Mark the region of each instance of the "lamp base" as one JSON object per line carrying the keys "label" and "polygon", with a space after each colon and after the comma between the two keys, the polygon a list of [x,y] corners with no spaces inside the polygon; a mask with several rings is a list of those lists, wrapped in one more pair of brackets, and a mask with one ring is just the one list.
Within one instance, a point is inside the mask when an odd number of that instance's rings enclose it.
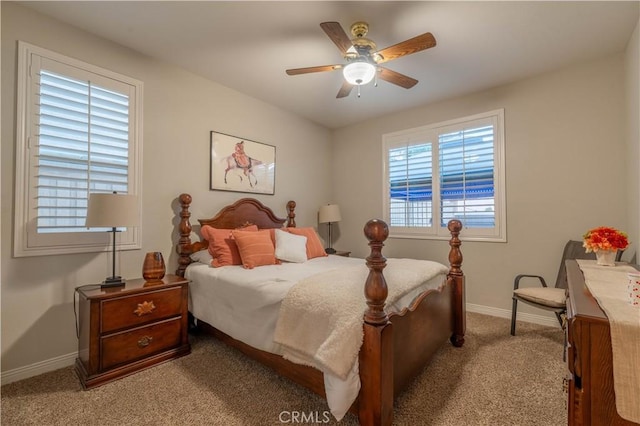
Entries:
{"label": "lamp base", "polygon": [[126,284],[126,281],[121,278],[123,277],[117,276],[113,276],[105,279],[105,281],[101,284],[101,288],[105,288],[123,286]]}
{"label": "lamp base", "polygon": [[332,248],[326,248],[325,251],[327,254],[335,254],[336,252],[336,250]]}

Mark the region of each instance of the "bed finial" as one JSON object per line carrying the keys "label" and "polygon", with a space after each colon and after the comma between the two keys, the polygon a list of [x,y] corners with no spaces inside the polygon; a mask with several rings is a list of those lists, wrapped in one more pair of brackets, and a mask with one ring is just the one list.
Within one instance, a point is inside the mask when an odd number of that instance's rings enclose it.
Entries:
{"label": "bed finial", "polygon": [[296,227],[295,217],[295,213],[294,211],[296,206],[296,202],[292,200],[287,203],[288,219],[287,223],[287,227]]}
{"label": "bed finial", "polygon": [[461,268],[463,258],[462,254],[460,250],[461,242],[459,238],[460,231],[462,230],[462,223],[458,220],[449,220],[447,227],[451,234],[451,238],[449,242],[450,247],[451,247],[448,258],[450,265],[450,274],[459,276],[463,275]]}
{"label": "bed finial", "polygon": [[180,236],[177,249],[179,255],[178,262],[179,265],[176,274],[183,277],[187,266],[191,263],[190,255],[191,249],[191,241],[190,236],[192,229],[189,219],[191,215],[189,211],[189,208],[192,201],[192,197],[188,193],[184,193],[179,196],[180,205],[181,205],[179,230]]}
{"label": "bed finial", "polygon": [[364,228],[364,233],[369,242],[371,249],[371,253],[366,259],[366,263],[370,271],[365,284],[365,295],[368,307],[364,316],[364,321],[369,324],[376,325],[386,324],[388,321],[388,317],[384,309],[388,291],[387,285],[382,271],[386,266],[386,259],[382,254],[383,243],[387,238],[389,234],[389,229],[387,225],[384,221],[378,219],[374,219],[367,222]]}
{"label": "bed finial", "polygon": [[448,275],[448,280],[452,283],[453,291],[454,330],[450,340],[454,346],[461,347],[465,341],[464,337],[466,330],[466,309],[464,296],[465,278],[461,266],[463,258],[460,248],[461,244],[459,237],[460,232],[463,226],[459,220],[449,220],[447,227],[451,234],[451,238],[449,242],[450,250],[448,258],[450,265],[450,269]]}

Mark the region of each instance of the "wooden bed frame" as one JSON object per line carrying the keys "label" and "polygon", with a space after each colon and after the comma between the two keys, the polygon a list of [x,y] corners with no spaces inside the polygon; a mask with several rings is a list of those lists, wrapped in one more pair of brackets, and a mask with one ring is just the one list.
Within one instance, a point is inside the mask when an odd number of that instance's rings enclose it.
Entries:
{"label": "wooden bed frame", "polygon": [[[364,338],[359,357],[361,387],[358,397],[349,410],[357,415],[361,425],[392,425],[394,399],[424,368],[432,357],[448,338],[455,347],[463,346],[466,323],[464,288],[465,278],[461,269],[462,257],[458,235],[463,225],[455,219],[447,224],[451,233],[449,256],[450,269],[445,285],[440,289],[426,291],[416,298],[410,307],[398,313],[387,313],[384,308],[388,291],[383,272],[387,262],[381,251],[388,234],[388,226],[381,220],[371,220],[363,228],[371,250],[365,261],[370,271],[364,286],[364,293],[368,307],[364,313]],[[287,227],[295,227],[295,201],[287,202],[288,219],[280,219],[257,199],[243,198],[224,208],[211,219],[199,219],[200,224],[226,229],[232,229],[248,224],[254,224],[261,228],[282,228],[285,222]],[[290,379],[325,397],[323,373],[314,368],[293,363],[280,356],[256,349],[225,334],[206,323],[198,321],[198,328],[214,336]],[[190,254],[207,247],[208,241],[191,242],[190,205],[193,198],[188,194],[180,194],[179,199],[181,205],[179,229],[180,237],[177,247],[179,265],[176,274],[183,277],[186,267],[191,263]]]}

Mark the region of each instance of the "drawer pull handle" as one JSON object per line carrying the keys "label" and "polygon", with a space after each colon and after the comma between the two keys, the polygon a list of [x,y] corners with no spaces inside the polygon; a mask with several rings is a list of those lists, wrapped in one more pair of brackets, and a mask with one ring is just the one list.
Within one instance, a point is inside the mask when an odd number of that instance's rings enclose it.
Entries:
{"label": "drawer pull handle", "polygon": [[145,336],[141,338],[137,343],[140,348],[143,348],[147,346],[153,341],[153,337],[149,336]]}
{"label": "drawer pull handle", "polygon": [[140,317],[141,316],[145,315],[150,314],[156,309],[156,307],[152,301],[149,302],[145,301],[143,302],[138,304],[136,309],[132,312],[135,314]]}

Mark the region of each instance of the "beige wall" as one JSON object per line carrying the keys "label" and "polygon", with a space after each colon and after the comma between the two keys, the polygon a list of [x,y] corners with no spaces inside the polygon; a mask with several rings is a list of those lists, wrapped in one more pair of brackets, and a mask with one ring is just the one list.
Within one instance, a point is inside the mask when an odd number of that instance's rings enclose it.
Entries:
{"label": "beige wall", "polygon": [[12,3],[2,2],[2,136],[1,155],[2,185],[1,220],[2,372],[69,355],[77,350],[72,301],[75,286],[98,282],[108,275],[107,258],[105,253],[23,258],[12,258],[15,132],[17,40],[22,40],[144,81],[143,209],[142,250],[124,252],[120,257],[121,273],[126,277],[138,277],[145,252],[162,251],[168,263],[168,270],[175,269],[176,261],[174,252],[176,197],[182,192],[190,192],[194,199],[192,220],[213,214],[220,207],[246,194],[208,190],[209,158],[209,130],[215,130],[270,144],[276,146],[277,166],[275,196],[255,196],[276,210],[280,216],[286,216],[286,202],[292,198],[298,202],[298,225],[315,225],[318,205],[329,201],[331,183],[324,178],[330,167],[330,132],[324,128],[248,96],[83,32]]}
{"label": "beige wall", "polygon": [[[541,274],[554,283],[563,245],[569,239],[578,239],[591,227],[607,225],[629,230],[626,181],[626,171],[624,62],[621,54],[601,60],[578,65],[486,91],[375,119],[335,131],[333,161],[334,201],[340,204],[343,213],[335,248],[352,250],[362,257],[367,251],[361,227],[369,218],[382,216],[382,162],[381,139],[382,134],[501,108],[505,109],[507,225],[507,243],[466,242],[462,247],[464,258],[463,269],[467,275],[467,303],[489,307],[504,315],[510,313],[513,278],[518,273]],[[430,258],[446,262],[447,246],[445,242],[422,240],[388,239],[384,252],[390,257],[411,257]],[[523,312],[542,312],[523,308]]]}
{"label": "beige wall", "polygon": [[640,51],[640,19],[625,51],[625,82],[627,130],[626,137],[628,153],[627,160],[628,203],[629,231],[630,240],[635,243],[632,248],[636,252],[636,256],[640,259],[640,131]]}

